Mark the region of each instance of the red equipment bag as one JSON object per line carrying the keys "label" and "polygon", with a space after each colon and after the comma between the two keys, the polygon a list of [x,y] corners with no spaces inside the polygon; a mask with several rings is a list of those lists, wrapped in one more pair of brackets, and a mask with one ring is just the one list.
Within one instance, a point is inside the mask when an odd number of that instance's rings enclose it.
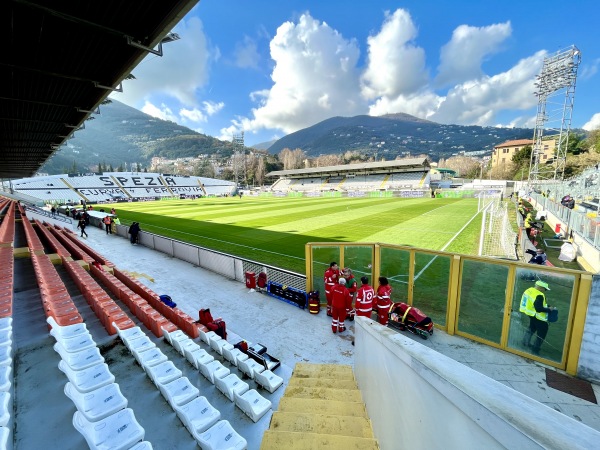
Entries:
{"label": "red equipment bag", "polygon": [[206,323],[207,328],[211,331],[213,331],[222,338],[225,339],[227,338],[226,327],[226,323],[222,320],[216,320],[218,321],[211,322],[207,324]]}
{"label": "red equipment bag", "polygon": [[308,295],[308,309],[311,314],[318,314],[320,311],[320,298],[319,291],[311,291]]}
{"label": "red equipment bag", "polygon": [[259,273],[257,283],[257,284],[259,288],[264,289],[267,287],[267,274],[264,272]]}
{"label": "red equipment bag", "polygon": [[210,309],[200,309],[199,312],[199,322],[203,325],[207,326],[208,328],[208,324],[213,322],[213,319],[211,314]]}

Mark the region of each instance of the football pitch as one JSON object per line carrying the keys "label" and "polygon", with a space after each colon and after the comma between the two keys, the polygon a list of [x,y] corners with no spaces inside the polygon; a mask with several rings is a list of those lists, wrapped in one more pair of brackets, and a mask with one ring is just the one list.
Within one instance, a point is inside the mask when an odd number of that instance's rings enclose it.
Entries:
{"label": "football pitch", "polygon": [[305,243],[310,242],[376,242],[412,246],[420,248],[470,254],[477,252],[481,221],[477,213],[478,199],[454,199],[350,198],[301,198],[224,197],[164,201],[121,203],[110,205],[98,205],[96,209],[114,207],[122,223],[139,222],[142,230],[300,273],[305,273]]}

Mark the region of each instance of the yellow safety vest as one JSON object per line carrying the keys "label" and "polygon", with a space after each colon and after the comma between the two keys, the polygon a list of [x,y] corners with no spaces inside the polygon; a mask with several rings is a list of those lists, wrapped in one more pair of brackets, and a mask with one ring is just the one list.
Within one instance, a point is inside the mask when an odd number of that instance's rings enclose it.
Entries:
{"label": "yellow safety vest", "polygon": [[537,296],[541,295],[543,298],[543,304],[544,308],[548,308],[545,297],[545,294],[533,287],[526,289],[523,294],[520,305],[520,312],[524,313],[529,316],[535,316],[539,320],[547,322],[548,320],[548,313],[544,312],[536,312],[534,304]]}

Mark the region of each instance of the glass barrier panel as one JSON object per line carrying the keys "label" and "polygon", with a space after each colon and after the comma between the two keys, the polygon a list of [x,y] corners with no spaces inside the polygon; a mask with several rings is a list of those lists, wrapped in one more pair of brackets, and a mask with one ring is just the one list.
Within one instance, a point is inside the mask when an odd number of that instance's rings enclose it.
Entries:
{"label": "glass barrier panel", "polygon": [[340,259],[340,248],[337,246],[312,246],[312,267],[313,281],[312,279],[313,290],[318,290],[320,294],[320,303],[326,303],[324,283],[324,273],[329,267],[331,262],[337,262],[339,265]]}
{"label": "glass barrier panel", "polygon": [[372,244],[367,246],[344,246],[344,258],[343,267],[347,267],[351,269],[359,288],[361,284],[360,278],[366,275],[369,279],[369,284],[372,284],[372,276],[373,248]]}
{"label": "glass barrier panel", "polygon": [[[516,269],[515,288],[512,303],[511,317],[508,340],[508,347],[523,352],[535,355],[559,363],[563,361],[565,342],[567,334],[575,279],[575,275],[549,272],[538,269],[535,264],[530,267]],[[557,307],[558,313],[556,319],[551,315],[541,314],[532,318],[527,312],[527,298],[524,293],[529,290],[528,295],[536,299],[540,294],[544,296],[548,307]],[[540,283],[548,284],[549,291],[545,290]]]}
{"label": "glass barrier panel", "polygon": [[508,266],[464,259],[461,274],[461,283],[457,329],[460,332],[475,336],[500,345],[506,293],[504,288],[507,284]]}
{"label": "glass barrier panel", "polygon": [[[387,247],[382,247],[380,253],[380,276],[387,277],[389,283],[392,288],[392,293],[391,297],[393,302],[403,302],[408,303],[408,284],[410,253],[406,250]],[[373,286],[376,291],[379,285],[378,280],[373,280]]]}
{"label": "glass barrier panel", "polygon": [[446,326],[449,281],[451,258],[448,256],[443,256],[417,252],[415,255],[415,264],[413,288],[413,306],[417,307],[425,314],[431,318],[435,324],[442,326]]}

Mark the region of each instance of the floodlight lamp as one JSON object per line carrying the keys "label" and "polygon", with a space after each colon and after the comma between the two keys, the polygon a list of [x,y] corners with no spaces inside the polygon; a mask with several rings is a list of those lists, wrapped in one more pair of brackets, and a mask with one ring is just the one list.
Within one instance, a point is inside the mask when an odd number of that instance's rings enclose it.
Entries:
{"label": "floodlight lamp", "polygon": [[161,43],[167,43],[175,41],[181,39],[181,38],[177,33],[171,32],[170,31],[161,41]]}

